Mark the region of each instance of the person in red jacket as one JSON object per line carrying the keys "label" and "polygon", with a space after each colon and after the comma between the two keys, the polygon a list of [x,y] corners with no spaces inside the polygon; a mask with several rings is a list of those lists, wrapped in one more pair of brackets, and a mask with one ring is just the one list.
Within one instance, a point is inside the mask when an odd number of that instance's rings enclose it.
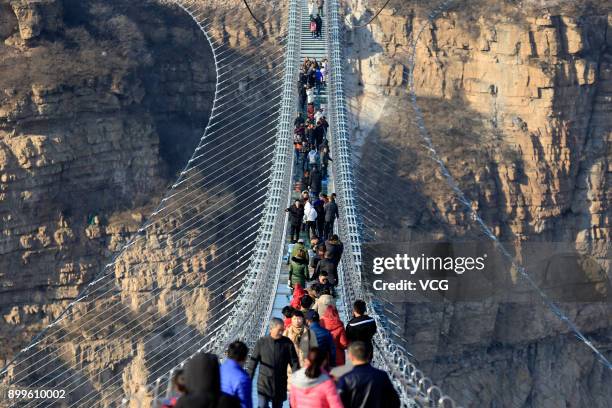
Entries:
{"label": "person in red jacket", "polygon": [[345,364],[345,351],[348,346],[348,341],[345,330],[344,324],[340,319],[339,313],[335,306],[329,304],[324,314],[320,319],[320,325],[331,332],[332,338],[336,347],[336,365],[340,366]]}
{"label": "person in red jacket", "polygon": [[294,285],[293,293],[293,297],[291,301],[290,302],[290,306],[297,310],[300,310],[301,306],[300,301],[303,296],[307,294],[304,288],[298,283]]}
{"label": "person in red jacket", "polygon": [[326,355],[317,346],[310,349],[305,362],[305,367],[297,371],[291,376],[290,394],[290,406],[293,408],[343,408],[343,406],[336,389],[335,383],[327,373],[323,369],[326,359]]}

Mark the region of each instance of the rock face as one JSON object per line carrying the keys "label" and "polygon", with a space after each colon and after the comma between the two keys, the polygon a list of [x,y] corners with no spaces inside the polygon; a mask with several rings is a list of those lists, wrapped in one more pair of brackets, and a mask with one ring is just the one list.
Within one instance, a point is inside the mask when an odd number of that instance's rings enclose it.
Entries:
{"label": "rock face", "polygon": [[[0,207],[0,313],[1,366],[36,333],[61,313],[69,303],[139,228],[194,150],[208,121],[214,94],[216,78],[212,54],[201,31],[188,15],[176,8],[152,2],[45,0],[0,1]],[[136,356],[132,366],[152,348],[175,347],[164,333],[164,323],[139,322],[137,329],[127,324],[154,285],[165,301],[151,306],[151,311],[166,310],[166,322],[184,313],[194,335],[206,327],[208,292],[202,288],[206,280],[206,262],[214,258],[209,247],[194,252],[188,264],[181,265],[180,274],[174,275],[169,271],[174,260],[170,250],[180,245],[190,246],[189,239],[160,248],[160,243],[172,240],[161,225],[155,235],[127,254],[114,271],[119,290],[95,303],[78,305],[63,329],[68,333],[58,347],[65,352],[67,368],[89,367],[93,376],[74,393],[96,391],[109,375],[122,369]],[[100,321],[88,321],[85,311],[122,308],[124,319],[108,320],[100,332]],[[123,341],[122,330],[158,331],[157,341],[134,345]],[[194,288],[177,308],[176,288]],[[147,370],[131,369],[140,377],[130,382],[134,387],[146,380]],[[111,387],[106,391],[119,392]]]}
{"label": "rock face", "polygon": [[[68,389],[72,403],[109,406],[129,394],[131,407],[150,404],[149,385],[206,343],[218,328],[217,320],[235,300],[244,269],[236,260],[236,253],[248,260],[248,248],[240,238],[254,237],[259,224],[252,222],[265,200],[261,188],[271,167],[265,161],[273,147],[274,126],[266,132],[243,132],[234,117],[208,122],[218,81],[209,42],[194,21],[172,1],[74,0],[0,0],[0,209],[2,237],[0,241],[0,340],[4,345],[0,354],[0,365],[4,365],[44,327],[61,314],[80,293],[89,293],[17,361],[33,361],[37,364],[12,365],[3,383],[50,385]],[[283,55],[280,43],[286,9],[262,0],[251,2],[254,12],[266,23],[257,26],[239,0],[203,3],[200,14],[211,21],[213,43],[230,45],[223,49],[223,100],[217,113],[240,112],[241,117],[276,118],[274,89]],[[193,153],[208,123],[206,148],[194,157],[189,170],[179,173]],[[161,197],[181,173],[182,180],[159,208]]]}
{"label": "rock face", "polygon": [[[612,310],[609,303],[610,271],[610,168],[612,129],[612,53],[610,9],[575,1],[572,9],[561,7],[538,8],[536,3],[471,2],[469,6],[450,6],[430,24],[425,17],[441,2],[433,2],[425,8],[403,5],[384,11],[369,28],[349,31],[346,72],[349,85],[355,146],[366,146],[355,153],[359,162],[357,178],[366,228],[376,242],[415,242],[431,240],[487,240],[486,236],[472,223],[424,146],[409,93],[411,43],[418,33],[414,78],[417,100],[428,132],[441,159],[481,217],[519,262],[533,264],[537,245],[558,241],[579,252],[579,264],[591,264],[598,272],[594,275],[584,268],[571,271],[571,277],[557,269],[533,268],[528,271],[547,293],[574,292],[583,284],[601,288],[605,303],[561,303],[561,307],[610,359],[609,347],[612,342]],[[406,344],[424,368],[452,396],[467,406],[518,406],[531,407],[608,406],[610,377],[585,345],[576,341],[568,330],[532,293],[534,301],[514,303],[492,300],[475,303],[450,302],[397,304],[395,309],[401,316]],[[382,2],[372,2],[369,14],[361,1],[346,1],[349,19],[372,14]],[[513,275],[519,299],[530,290],[524,281]]]}

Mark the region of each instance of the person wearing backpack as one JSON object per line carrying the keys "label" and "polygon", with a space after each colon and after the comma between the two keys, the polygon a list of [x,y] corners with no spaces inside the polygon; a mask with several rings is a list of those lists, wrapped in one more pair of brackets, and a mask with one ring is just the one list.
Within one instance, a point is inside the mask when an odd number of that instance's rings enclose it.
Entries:
{"label": "person wearing backpack", "polygon": [[310,27],[311,37],[314,38],[316,37],[317,31],[317,24],[316,19],[312,16],[311,15],[310,23]]}

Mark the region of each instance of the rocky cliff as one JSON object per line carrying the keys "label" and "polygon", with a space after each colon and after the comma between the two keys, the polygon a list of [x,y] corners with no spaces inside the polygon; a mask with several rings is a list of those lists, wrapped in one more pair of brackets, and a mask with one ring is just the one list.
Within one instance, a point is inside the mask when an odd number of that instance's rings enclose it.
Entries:
{"label": "rocky cliff", "polygon": [[[193,151],[205,127],[212,106],[216,77],[211,52],[203,35],[188,15],[178,9],[149,2],[44,0],[0,1],[0,212],[2,229],[0,267],[2,364],[46,324],[56,317],[139,227]],[[126,308],[124,316],[127,322],[130,307],[117,305],[115,296],[96,304],[85,305],[73,315],[74,325],[65,327],[67,337],[63,337],[68,367],[82,367],[95,360],[96,369],[116,370],[115,365],[137,355],[136,345],[121,343],[120,320],[105,328],[119,333],[106,339],[82,316],[88,308]],[[125,259],[125,263],[146,263],[147,270],[163,272],[172,261],[166,251],[156,250],[155,242],[146,242],[150,250],[146,258],[136,251]],[[131,292],[146,292],[151,283],[145,274],[127,276],[121,265],[114,271],[127,299]],[[183,278],[197,283],[205,278],[205,257],[210,258],[210,248],[195,255]],[[201,320],[206,318],[206,293],[196,293],[186,303],[185,312]],[[105,377],[97,371],[97,382]],[[159,282],[170,288],[173,282]]]}
{"label": "rocky cliff", "polygon": [[[278,45],[282,35],[285,9],[264,1],[251,1],[254,12],[265,24],[256,25],[239,0],[198,4],[198,18],[208,18],[212,43],[219,48],[217,61],[225,76],[219,83],[209,42],[193,19],[169,0],[130,2],[119,0],[0,0],[0,215],[3,219],[0,266],[1,313],[0,334],[3,344],[0,360],[2,366],[39,331],[59,315],[86,288],[91,295],[76,304],[60,323],[48,330],[37,346],[21,356],[5,380],[14,384],[57,385],[68,390],[72,403],[105,405],[129,395],[133,406],[150,401],[146,386],[196,350],[214,329],[209,316],[220,316],[236,294],[236,283],[242,276],[235,255],[238,250],[248,259],[248,250],[238,238],[252,237],[256,222],[231,230],[238,220],[253,220],[265,199],[252,183],[253,177],[264,180],[269,167],[262,163],[272,145],[269,132],[243,133],[237,118],[274,116],[273,90],[283,50]],[[225,98],[217,113],[241,115],[208,123],[217,86]],[[209,123],[207,147],[199,152],[187,173],[181,173]],[[157,213],[159,201],[180,173],[184,177]],[[246,160],[256,144],[262,157]],[[234,165],[218,168],[219,159]],[[92,281],[104,269],[106,278]]]}
{"label": "rocky cliff", "polygon": [[[368,147],[356,151],[362,210],[367,230],[376,241],[477,240],[488,239],[469,218],[426,149],[409,93],[411,43],[416,39],[414,77],[417,104],[438,154],[476,210],[518,261],[530,264],[543,243],[563,243],[577,252],[579,266],[566,273],[556,267],[530,268],[536,282],[549,294],[574,293],[582,285],[597,287],[602,296],[599,303],[562,303],[562,307],[609,357],[612,340],[612,310],[609,303],[610,271],[610,190],[612,119],[612,30],[609,4],[580,2],[550,2],[545,7],[536,2],[446,2],[445,11],[428,21],[427,16],[442,1],[389,6],[368,28],[347,30],[348,61],[344,71],[354,79],[349,86],[355,145]],[[416,303],[395,306],[401,315],[406,343],[424,368],[452,396],[467,406],[510,406],[533,407],[608,406],[611,377],[584,345],[576,341],[565,326],[534,297],[532,302],[509,303],[493,298],[477,303],[458,302]],[[383,2],[346,1],[345,5],[349,20],[366,22]],[[513,273],[517,299],[530,289]]]}

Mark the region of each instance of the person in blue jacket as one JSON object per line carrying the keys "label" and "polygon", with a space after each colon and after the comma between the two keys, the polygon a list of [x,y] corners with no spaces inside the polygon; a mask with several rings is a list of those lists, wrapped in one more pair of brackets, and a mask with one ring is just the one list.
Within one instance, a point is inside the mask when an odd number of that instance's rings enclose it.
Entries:
{"label": "person in blue jacket", "polygon": [[310,309],[305,314],[305,319],[310,329],[314,332],[317,339],[318,348],[327,356],[327,366],[332,367],[336,366],[336,353],[335,344],[331,335],[330,331],[322,327],[319,323],[320,318],[317,311]]}
{"label": "person in blue jacket", "polygon": [[236,397],[240,400],[241,408],[252,408],[251,378],[243,367],[248,355],[248,347],[242,341],[235,341],[228,346],[227,354],[227,358],[220,367],[221,379],[221,389],[223,393]]}

